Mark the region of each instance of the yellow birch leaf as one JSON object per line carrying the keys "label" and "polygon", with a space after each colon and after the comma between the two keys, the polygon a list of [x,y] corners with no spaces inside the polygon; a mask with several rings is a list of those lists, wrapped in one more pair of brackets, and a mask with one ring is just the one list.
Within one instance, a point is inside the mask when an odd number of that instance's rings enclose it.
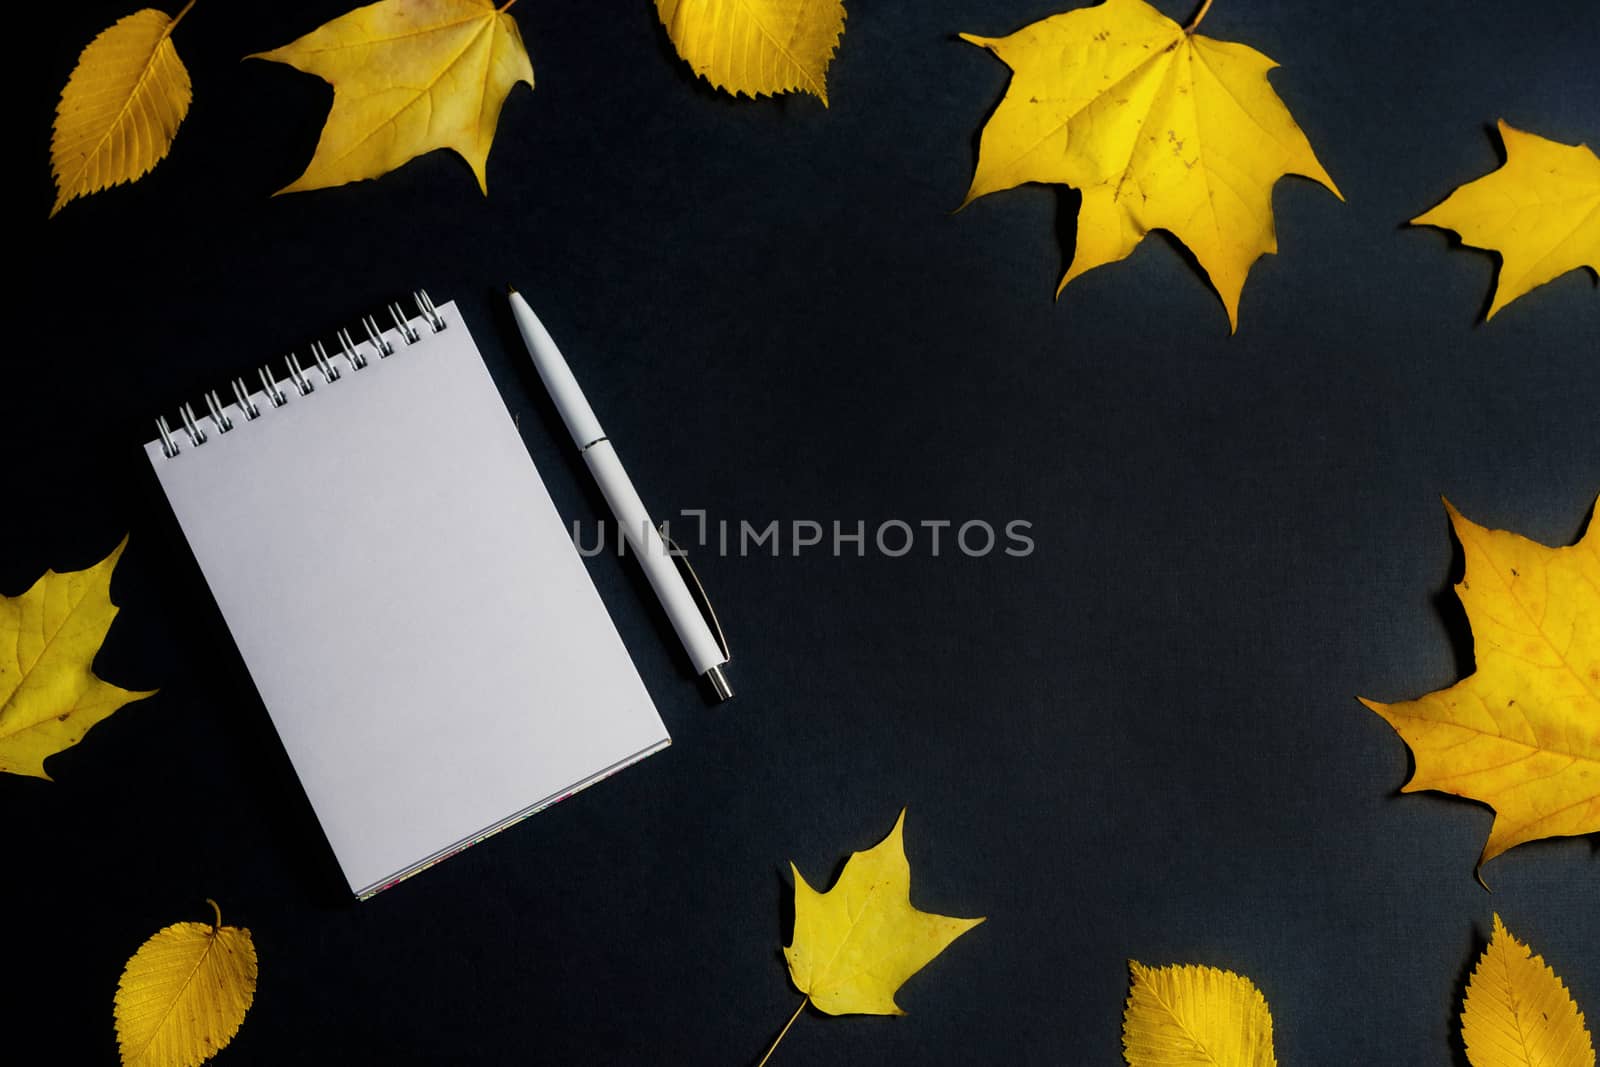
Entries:
{"label": "yellow birch leaf", "polygon": [[1474,969],[1467,988],[1461,1017],[1464,1042],[1471,1067],[1595,1067],[1596,1053],[1582,1015],[1558,977],[1531,949],[1509,933],[1497,913],[1493,920],[1493,937]]}
{"label": "yellow birch leaf", "polygon": [[127,544],[126,538],[104,560],[87,570],[58,574],[49,570],[19,597],[0,597],[0,771],[49,779],[42,764],[45,758],[78,743],[86,732],[125,704],[152,695],[155,691],[128,691],[102,681],[92,673],[92,663],[118,610],[110,601],[110,575]]}
{"label": "yellow birch leaf", "polygon": [[146,941],[126,963],[115,997],[115,1020],[123,1067],[196,1067],[228,1044],[237,1032],[253,1000],[257,982],[257,958],[249,929],[223,926],[216,902],[208,900],[217,915],[213,925],[187,921],[166,927]]}
{"label": "yellow birch leaf", "polygon": [[1123,1034],[1124,1053],[1129,1067],[1275,1067],[1271,1014],[1263,995],[1247,977],[1213,967],[1181,965],[1153,969],[1131,960],[1132,984],[1124,1015]]}
{"label": "yellow birch leaf", "polygon": [[1412,224],[1435,226],[1456,231],[1466,245],[1497,252],[1501,260],[1494,296],[1486,318],[1492,318],[1501,308],[1530,290],[1572,270],[1587,267],[1600,279],[1600,159],[1584,144],[1571,146],[1519,130],[1501,120],[1497,125],[1506,151],[1506,163],[1494,172],[1459,187],[1443,203],[1411,220]]}
{"label": "yellow birch leaf", "polygon": [[844,27],[846,12],[841,0],[655,0],[659,16],[678,53],[698,75],[728,93],[755,96],[799,90],[812,93],[827,104],[825,77]]}
{"label": "yellow birch leaf", "polygon": [[852,854],[831,891],[821,894],[810,887],[792,863],[795,885],[795,923],[792,944],[784,950],[793,984],[817,1007],[828,1014],[904,1015],[894,999],[895,991],[957,938],[984,920],[956,918],[916,910],[909,902],[910,869],[903,847],[904,810],[889,835],[875,847]]}
{"label": "yellow birch leaf", "polygon": [[1465,555],[1465,574],[1455,589],[1468,615],[1474,638],[1475,673],[1448,688],[1405,703],[1385,704],[1365,699],[1361,702],[1388,721],[1413,751],[1417,770],[1403,791],[1436,790],[1480,801],[1497,814],[1478,867],[1514,846],[1535,839],[1600,832],[1600,531],[1596,522],[1575,546],[1550,549],[1511,532],[1482,528],[1444,502]]}
{"label": "yellow birch leaf", "polygon": [[324,79],[334,87],[334,101],[313,157],[305,172],[279,193],[317,189],[380,176],[421,154],[440,148],[453,149],[469,163],[481,189],[487,195],[485,166],[504,101],[518,82],[534,86],[532,65],[513,16],[489,0],[383,0],[342,15],[284,47],[246,57],[281,62]]}
{"label": "yellow birch leaf", "polygon": [[57,192],[52,217],[70,200],[142,177],[166,156],[177,130],[186,115],[192,98],[190,77],[171,40],[171,32],[193,4],[192,0],[173,18],[156,9],[144,9],[122,18],[100,34],[83,50],[58,102],[51,146],[51,163]]}
{"label": "yellow birch leaf", "polygon": [[1249,268],[1261,254],[1278,251],[1270,194],[1279,177],[1292,173],[1315,180],[1343,199],[1266,76],[1277,64],[1248,46],[1206,37],[1176,23],[1143,0],[1107,0],[1103,4],[1050,16],[1001,39],[962,34],[963,39],[989,50],[1014,70],[1008,90],[982,132],[978,162],[966,201],[1027,182],[1061,183],[1082,191],[1074,255],[1056,290],[1093,268],[1125,258],[1154,228],[1171,232],[1193,253],[1225,306],[1232,329],[1237,329],[1239,299]]}

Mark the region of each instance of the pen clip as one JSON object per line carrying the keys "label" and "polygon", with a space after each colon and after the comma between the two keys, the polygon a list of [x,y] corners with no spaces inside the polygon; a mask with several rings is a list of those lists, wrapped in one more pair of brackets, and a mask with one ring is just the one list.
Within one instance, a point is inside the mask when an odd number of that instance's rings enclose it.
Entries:
{"label": "pen clip", "polygon": [[685,575],[698,606],[707,620],[726,661],[731,661],[731,654],[719,621],[702,584],[692,566],[688,561],[686,552],[679,547],[667,533],[667,523],[658,524],[658,530],[670,554],[679,568]]}

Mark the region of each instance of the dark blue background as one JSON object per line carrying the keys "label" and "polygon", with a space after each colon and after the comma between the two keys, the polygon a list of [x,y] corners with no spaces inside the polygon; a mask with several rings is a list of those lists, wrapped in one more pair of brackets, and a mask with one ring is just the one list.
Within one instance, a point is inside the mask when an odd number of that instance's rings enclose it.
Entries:
{"label": "dark blue background", "polygon": [[[14,114],[13,149],[28,192],[9,209],[23,278],[12,294],[0,426],[7,463],[0,590],[16,595],[44,570],[87,567],[132,531],[113,591],[124,609],[95,665],[108,681],[162,693],[121,711],[48,766],[56,782],[3,778],[7,1015],[51,1051],[30,1062],[113,1063],[112,994],[124,959],[163,924],[206,917],[208,895],[259,944],[261,990],[224,1063],[753,1063],[797,1003],[778,953],[789,934],[788,860],[825,885],[847,852],[876,843],[905,805],[915,904],[989,919],[902,989],[906,1018],[800,1019],[774,1064],[1117,1063],[1127,960],[1210,963],[1252,976],[1272,1005],[1283,1064],[1460,1064],[1459,995],[1495,910],[1558,969],[1592,1022],[1600,1018],[1600,849],[1594,836],[1524,845],[1472,876],[1492,814],[1442,795],[1396,796],[1409,767],[1402,742],[1353,698],[1405,699],[1451,683],[1471,669],[1470,635],[1449,587],[1461,567],[1439,496],[1479,521],[1564,545],[1580,534],[1600,486],[1600,306],[1591,274],[1569,273],[1482,324],[1495,259],[1404,221],[1500,163],[1495,118],[1569,143],[1600,140],[1600,18],[1592,1],[1279,3],[1217,0],[1204,32],[1255,46],[1284,65],[1272,79],[1349,203],[1299,178],[1274,195],[1282,251],[1252,270],[1234,338],[1218,300],[1173,243],[1157,238],[1053,298],[1073,198],[1038,186],[994,195],[955,215],[1007,69],[954,33],[1004,34],[1057,10],[1060,1],[851,3],[825,109],[815,99],[732,100],[699,84],[673,56],[650,6],[526,0],[515,8],[539,81],[511,94],[490,159],[488,200],[456,157],[435,152],[374,183],[271,199],[309,160],[331,92],[313,77],[239,56],[284,43],[346,9],[345,0],[240,6],[201,0],[175,34],[197,95],[170,157],[145,180],[73,203],[49,223],[48,118],[81,46],[133,4],[56,5],[32,37],[42,67]],[[671,750],[363,905],[351,904],[270,725],[139,449],[156,414],[421,285],[460,303],[562,513],[591,522],[604,507],[528,371],[502,300],[507,280],[527,293],[565,349],[657,513],[704,507],[715,520],[1031,520],[1031,556],[698,557],[734,647],[735,703],[708,707],[632,564],[601,556],[588,565],[676,740]]]}

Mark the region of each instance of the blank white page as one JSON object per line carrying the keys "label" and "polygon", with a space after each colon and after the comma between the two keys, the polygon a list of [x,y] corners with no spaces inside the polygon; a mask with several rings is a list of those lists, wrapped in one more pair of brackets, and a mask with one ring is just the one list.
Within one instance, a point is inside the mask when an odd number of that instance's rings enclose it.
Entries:
{"label": "blank white page", "polygon": [[[364,343],[368,366],[356,371],[341,357],[337,382],[307,369],[315,391],[303,397],[285,380],[286,405],[274,409],[259,390],[252,395],[260,417],[248,421],[236,404],[224,409],[235,428],[222,434],[208,415],[198,421],[207,441],[195,446],[182,428],[173,435],[180,454],[169,458],[155,440],[147,452],[354,894],[363,898],[671,742],[453,302],[438,310],[448,325],[437,334],[420,318],[416,345],[386,332],[395,354],[383,359]],[[230,714],[245,695],[218,693],[216,713]]]}

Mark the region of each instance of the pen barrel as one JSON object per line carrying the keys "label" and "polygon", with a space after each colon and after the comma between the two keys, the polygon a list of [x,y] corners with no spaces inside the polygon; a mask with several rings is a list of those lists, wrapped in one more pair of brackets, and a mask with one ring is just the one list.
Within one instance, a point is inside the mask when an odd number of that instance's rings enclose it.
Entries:
{"label": "pen barrel", "polygon": [[702,674],[728,661],[689,590],[665,543],[621,465],[609,440],[599,440],[584,451],[584,458],[621,527],[628,544],[639,561],[654,591],[665,609],[678,636],[688,652],[696,672]]}
{"label": "pen barrel", "polygon": [[537,371],[578,448],[583,449],[605,434],[567,363],[546,328],[520,295],[513,293],[510,300],[515,320]]}

